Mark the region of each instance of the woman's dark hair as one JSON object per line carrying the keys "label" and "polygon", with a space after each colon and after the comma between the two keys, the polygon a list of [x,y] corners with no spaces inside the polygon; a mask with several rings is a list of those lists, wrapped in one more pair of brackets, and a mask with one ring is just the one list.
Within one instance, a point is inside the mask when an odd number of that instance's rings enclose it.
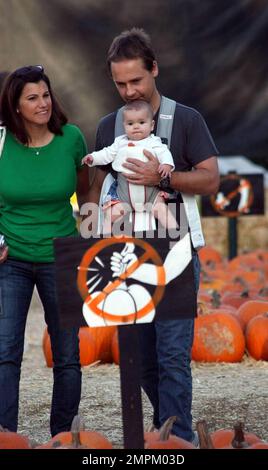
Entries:
{"label": "woman's dark hair", "polygon": [[52,103],[52,112],[51,117],[48,123],[48,129],[53,133],[57,135],[62,135],[62,126],[67,123],[68,119],[55,96],[51,88],[50,81],[42,66],[27,66],[18,69],[8,75],[3,84],[0,100],[0,113],[3,125],[16,136],[16,138],[24,144],[28,144],[30,140],[30,136],[28,134],[23,121],[20,115],[17,111],[18,103],[24,87],[28,83],[37,83],[40,81],[44,81],[48,88]]}
{"label": "woman's dark hair", "polygon": [[109,49],[107,56],[107,64],[110,75],[111,73],[111,62],[119,62],[126,59],[137,59],[139,58],[143,60],[146,69],[150,71],[152,70],[154,65],[154,61],[156,61],[156,56],[151,44],[151,40],[149,35],[141,28],[133,28],[130,30],[123,31],[119,36],[115,37]]}

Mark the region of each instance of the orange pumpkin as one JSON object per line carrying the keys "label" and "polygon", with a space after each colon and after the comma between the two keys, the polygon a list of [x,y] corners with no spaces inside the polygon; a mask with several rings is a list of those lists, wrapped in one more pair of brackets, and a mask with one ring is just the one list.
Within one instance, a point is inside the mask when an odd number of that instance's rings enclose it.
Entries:
{"label": "orange pumpkin", "polygon": [[198,316],[195,320],[195,330],[192,351],[192,359],[197,361],[212,362],[241,362],[245,348],[245,339],[241,328],[237,320],[230,313],[210,313],[212,314]]}
{"label": "orange pumpkin", "polygon": [[248,290],[244,290],[246,291],[238,292],[230,292],[226,291],[223,295],[222,298],[222,302],[228,305],[230,305],[238,309],[241,305],[248,301],[252,299]]}
{"label": "orange pumpkin", "polygon": [[100,360],[101,362],[108,363],[113,361],[112,353],[111,348],[112,340],[117,328],[116,326],[107,326],[105,327],[101,327],[89,328],[94,339],[96,347],[96,360]]}
{"label": "orange pumpkin", "polygon": [[27,437],[14,432],[12,432],[0,426],[0,449],[29,449],[31,448],[31,444],[28,438]]}
{"label": "orange pumpkin", "polygon": [[249,447],[248,449],[268,449],[268,442],[258,442],[254,444]]}
{"label": "orange pumpkin", "polygon": [[251,319],[247,326],[246,333],[245,332],[246,340],[246,346],[248,351],[251,356],[257,360],[264,360],[268,361],[268,313],[257,316]]}
{"label": "orange pumpkin", "polygon": [[221,448],[246,448],[260,441],[259,437],[252,433],[244,432],[243,428],[243,424],[240,422],[235,425],[233,430],[229,429],[222,429],[212,432],[210,436],[214,447],[218,449]]}
{"label": "orange pumpkin", "polygon": [[228,270],[232,271],[237,270],[242,268],[243,269],[248,270],[249,268],[253,270],[257,270],[262,269],[264,263],[263,259],[260,258],[257,253],[251,252],[239,255],[235,257],[231,260],[228,263]]}
{"label": "orange pumpkin", "polygon": [[209,246],[203,246],[199,251],[199,258],[200,260],[202,265],[213,265],[218,264],[222,262],[222,257],[221,255],[216,249]]}
{"label": "orange pumpkin", "polygon": [[258,315],[268,312],[268,302],[259,300],[250,300],[245,303],[241,305],[237,311],[237,316],[244,332],[246,329],[247,325],[251,319]]}
{"label": "orange pumpkin", "polygon": [[145,444],[144,447],[146,449],[197,449],[194,445],[187,441],[183,439],[171,434],[171,430],[174,423],[177,419],[177,417],[170,417],[163,425],[159,431],[155,432],[146,432],[144,435]]}
{"label": "orange pumpkin", "polygon": [[89,449],[112,449],[112,444],[101,434],[97,432],[89,431],[84,430],[84,425],[80,417],[76,415],[73,420],[70,432],[62,432],[56,435],[49,441],[47,443],[35,448],[40,449],[82,449],[80,448]]}

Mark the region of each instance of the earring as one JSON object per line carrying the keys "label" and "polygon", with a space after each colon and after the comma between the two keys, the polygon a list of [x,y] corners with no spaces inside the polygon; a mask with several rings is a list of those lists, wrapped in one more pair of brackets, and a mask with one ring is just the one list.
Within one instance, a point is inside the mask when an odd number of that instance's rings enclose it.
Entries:
{"label": "earring", "polygon": [[16,109],[16,112],[19,113],[20,112],[19,109]]}

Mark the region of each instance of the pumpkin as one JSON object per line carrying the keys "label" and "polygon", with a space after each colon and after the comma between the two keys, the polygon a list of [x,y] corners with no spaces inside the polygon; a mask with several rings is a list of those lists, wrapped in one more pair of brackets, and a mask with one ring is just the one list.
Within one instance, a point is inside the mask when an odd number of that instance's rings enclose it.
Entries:
{"label": "pumpkin", "polygon": [[247,289],[241,292],[230,292],[226,291],[223,295],[222,298],[222,302],[226,304],[230,305],[238,309],[242,304],[252,299],[248,290]]}
{"label": "pumpkin", "polygon": [[247,253],[239,255],[231,259],[228,263],[228,270],[232,271],[241,269],[241,268],[245,270],[246,272],[249,268],[252,270],[257,270],[262,269],[264,263],[262,259],[257,255],[253,252],[249,253]]}
{"label": "pumpkin", "polygon": [[200,249],[198,253],[201,264],[204,265],[212,266],[216,264],[218,264],[222,262],[222,257],[221,255],[216,249],[209,246],[205,246]]}
{"label": "pumpkin", "polygon": [[244,432],[243,427],[243,423],[239,422],[234,425],[234,430],[228,429],[222,429],[212,432],[210,436],[214,447],[218,449],[221,448],[238,449],[247,448],[252,445],[260,441],[259,437],[252,433]]}
{"label": "pumpkin", "polygon": [[84,430],[84,424],[80,416],[78,415],[74,417],[70,432],[62,432],[56,435],[49,441],[47,443],[35,448],[39,449],[103,449],[112,449],[112,444],[101,434],[97,432],[89,431]]}
{"label": "pumpkin", "polygon": [[257,360],[264,360],[268,361],[268,312],[264,314],[256,316],[257,317],[252,318],[248,324],[245,335],[246,337],[246,346],[248,351],[251,356]]}
{"label": "pumpkin", "polygon": [[237,320],[230,313],[209,313],[211,314],[198,316],[195,320],[195,328],[193,345],[192,350],[192,359],[196,361],[211,362],[241,362],[245,348],[245,339],[241,328]]}
{"label": "pumpkin", "polygon": [[268,449],[268,442],[258,442],[256,443],[251,445],[248,449]]}
{"label": "pumpkin", "polygon": [[107,326],[103,327],[99,327],[89,328],[94,339],[96,347],[96,360],[100,360],[101,362],[108,363],[113,361],[111,346],[112,340],[117,328],[116,326]]}
{"label": "pumpkin", "polygon": [[7,429],[0,426],[0,449],[29,449],[31,448],[31,444],[28,438],[15,432],[12,432]]}
{"label": "pumpkin", "polygon": [[177,436],[171,434],[171,430],[173,425],[178,418],[175,416],[168,418],[159,431],[153,432],[146,432],[144,435],[145,444],[144,447],[146,449],[196,449],[196,447],[191,443]]}
{"label": "pumpkin", "polygon": [[241,305],[237,311],[237,316],[244,332],[246,329],[247,325],[251,319],[258,315],[268,312],[268,302],[259,300],[250,300],[245,303]]}

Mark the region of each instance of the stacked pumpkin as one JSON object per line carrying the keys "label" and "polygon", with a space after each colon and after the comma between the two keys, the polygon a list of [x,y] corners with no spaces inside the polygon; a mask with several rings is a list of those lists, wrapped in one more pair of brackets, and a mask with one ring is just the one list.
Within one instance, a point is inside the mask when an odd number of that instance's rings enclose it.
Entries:
{"label": "stacked pumpkin", "polygon": [[256,359],[268,360],[268,253],[259,250],[255,252],[238,256],[230,261],[224,260],[216,250],[206,246],[199,251],[202,269],[199,296],[199,309],[198,316],[195,321],[195,332],[192,356],[193,360],[211,362],[238,362],[242,360],[246,348],[249,355]]}

